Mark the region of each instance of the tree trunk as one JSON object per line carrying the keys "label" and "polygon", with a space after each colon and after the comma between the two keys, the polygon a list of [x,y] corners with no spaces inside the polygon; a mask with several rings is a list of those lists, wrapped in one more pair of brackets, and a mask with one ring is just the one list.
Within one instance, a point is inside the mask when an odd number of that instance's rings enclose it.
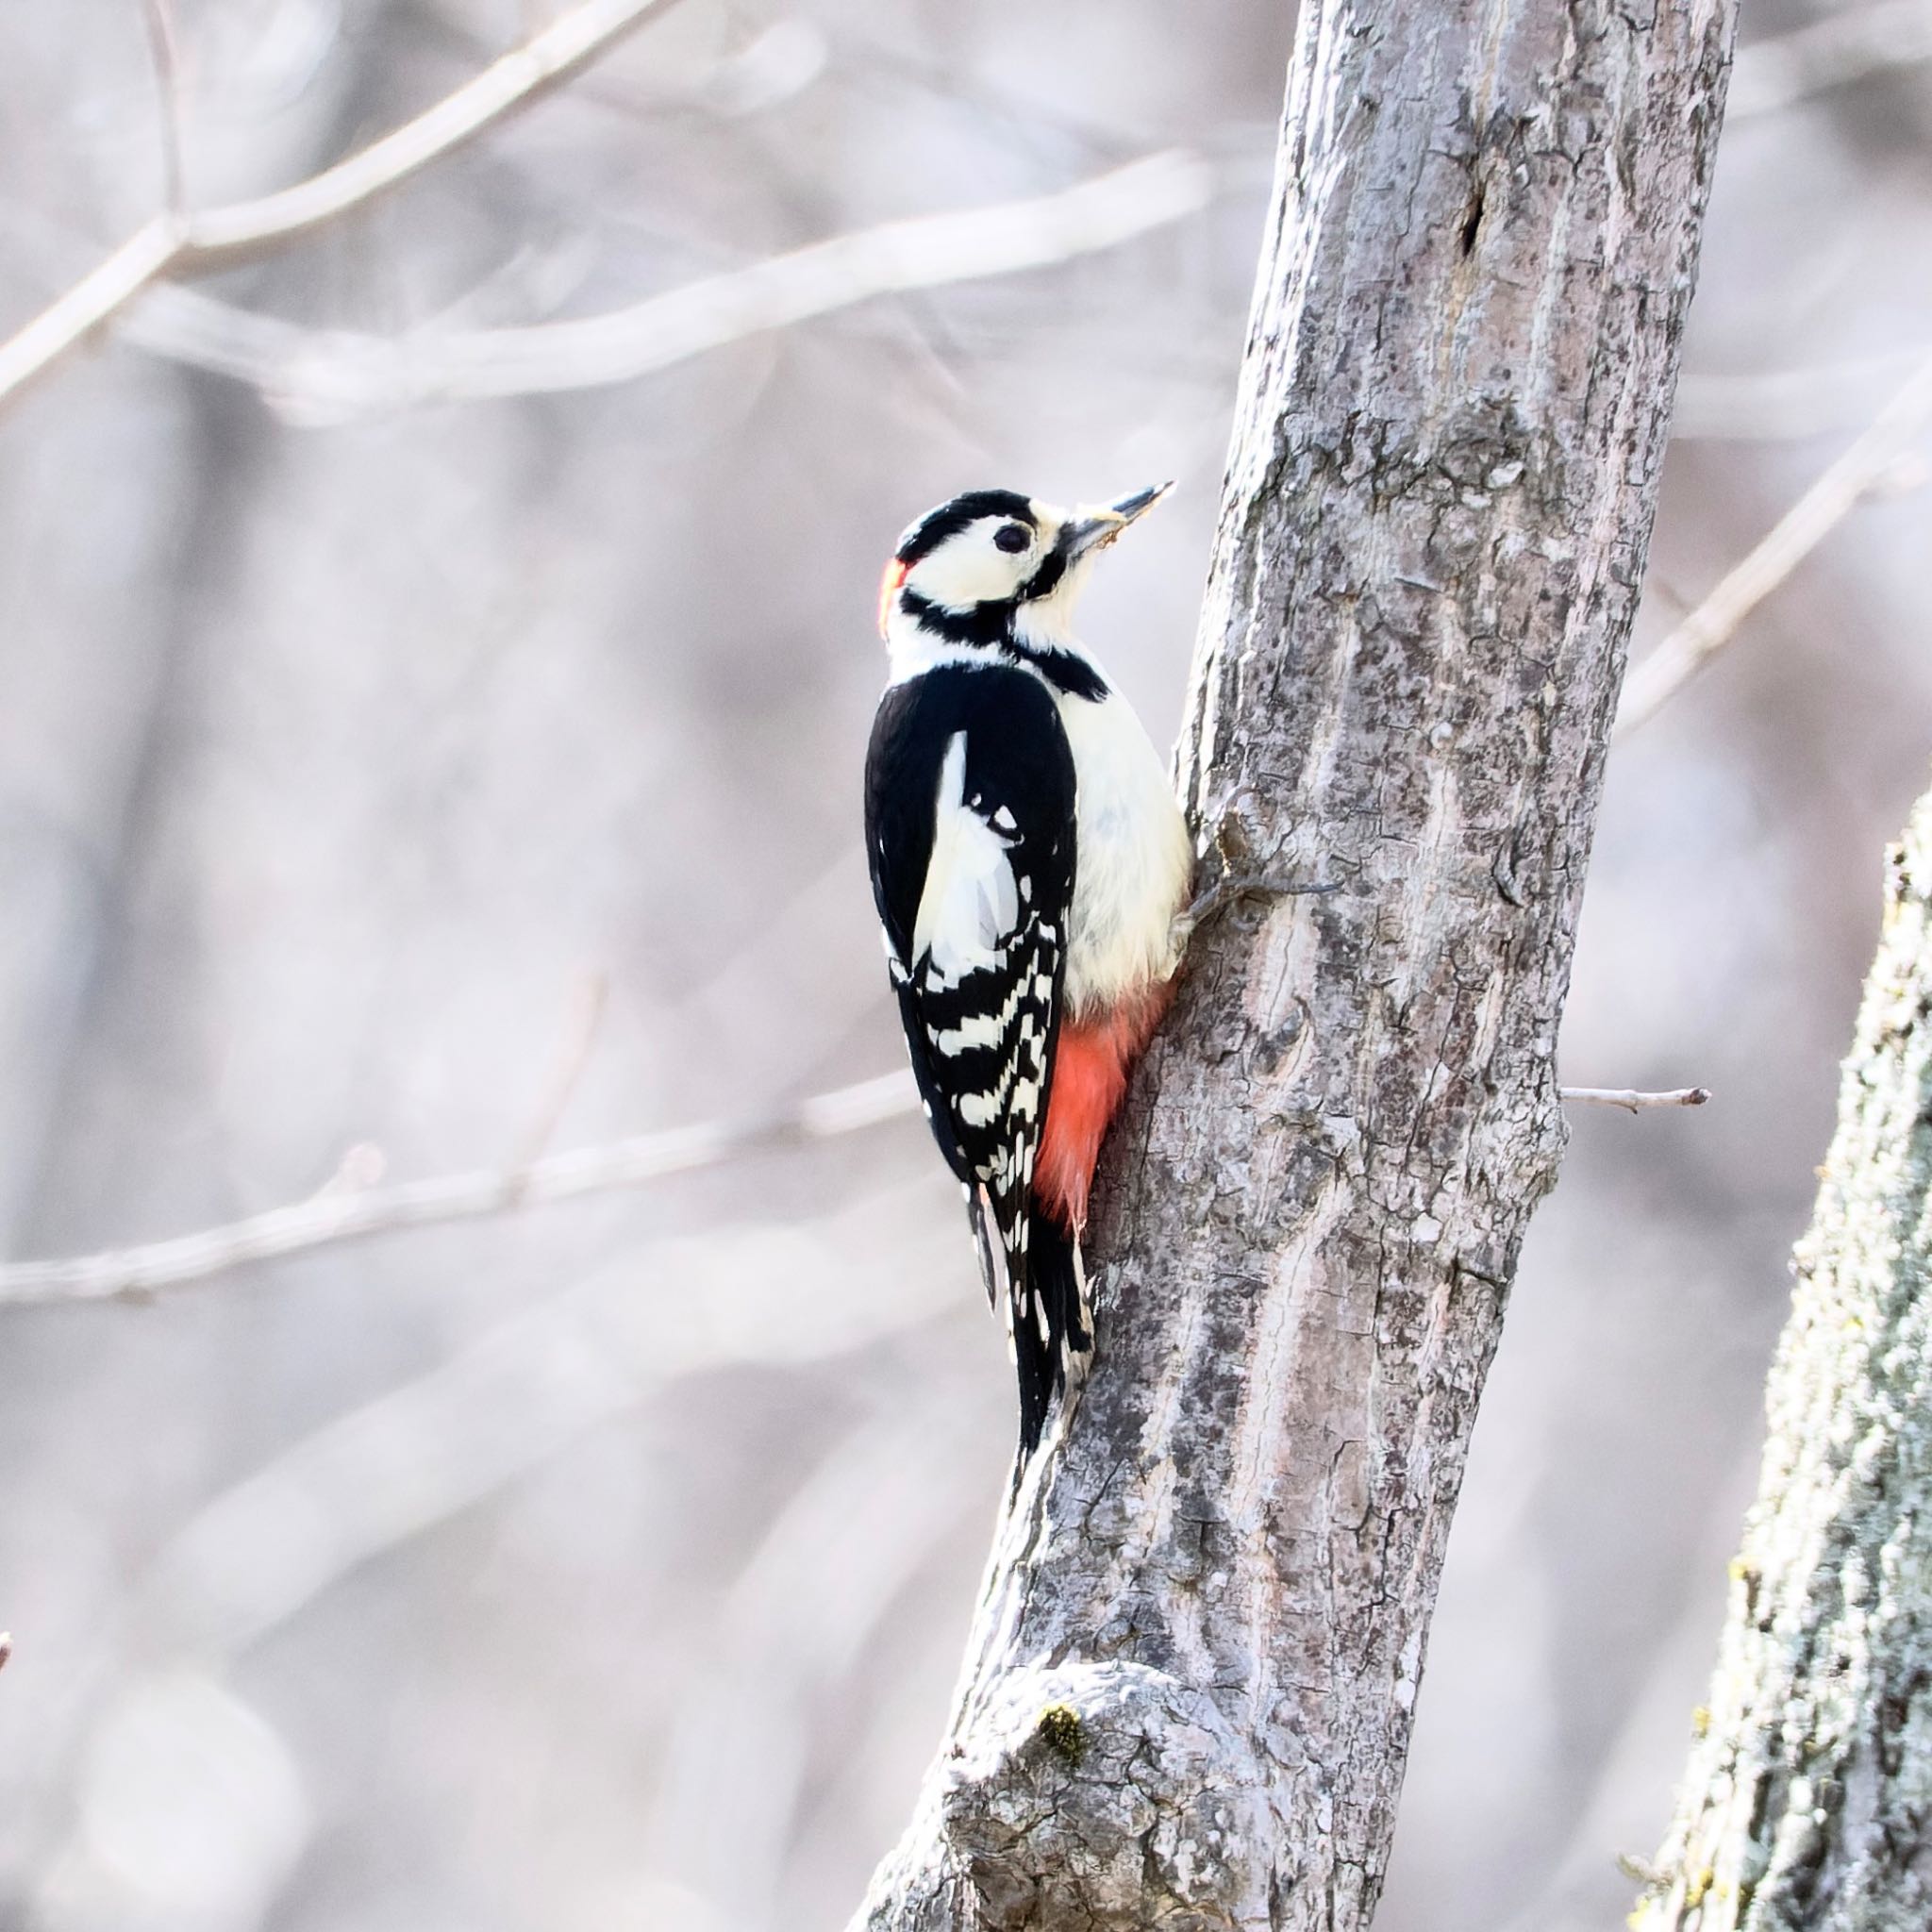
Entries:
{"label": "tree trunk", "polygon": [[1552,1058],[1609,728],[1642,568],[1726,73],[1733,0],[1307,0],[1180,764],[1194,817],[1235,871],[1341,882],[1332,896],[1274,898],[1258,924],[1229,914],[1196,937],[1187,985],[1110,1147],[1091,1248],[1099,1285],[1098,1355],[1074,1420],[1034,1464],[1000,1526],[947,1740],[857,1923],[874,1929],[1363,1926],[1380,1888],[1451,1509],[1527,1214],[1552,1183],[1563,1141]]}
{"label": "tree trunk", "polygon": [[1795,1251],[1796,1294],[1768,1385],[1768,1440],[1757,1499],[1747,1516],[1713,1688],[1655,1883],[1631,1921],[1644,1932],[1830,1927],[1832,1932],[1912,1932],[1932,1923],[1932,793],[1927,793],[1890,860],[1884,931],[1842,1078],[1839,1119],[1810,1231]]}

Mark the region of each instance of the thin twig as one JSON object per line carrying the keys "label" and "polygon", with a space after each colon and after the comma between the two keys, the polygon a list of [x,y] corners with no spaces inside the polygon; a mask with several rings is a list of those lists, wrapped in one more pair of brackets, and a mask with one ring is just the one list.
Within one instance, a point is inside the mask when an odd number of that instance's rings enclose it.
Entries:
{"label": "thin twig", "polygon": [[172,1240],[84,1257],[0,1266],[0,1307],[134,1298],[211,1278],[241,1266],[405,1228],[481,1217],[631,1187],[743,1158],[837,1138],[916,1111],[918,1101],[910,1075],[902,1072],[834,1091],[749,1122],[704,1124],[555,1154],[518,1169],[483,1170],[359,1191],[331,1189],[299,1203]]}
{"label": "thin twig", "polygon": [[1208,162],[1189,151],[1165,151],[1048,195],[882,224],[712,275],[606,314],[520,327],[427,332],[399,340],[344,331],[321,332],[231,307],[187,289],[157,288],[126,316],[122,328],[140,346],[255,386],[279,407],[310,423],[336,423],[375,410],[422,404],[575,391],[630,381],[713,349],[885,295],[1022,272],[1100,252],[1191,215],[1214,198],[1219,179]]}
{"label": "thin twig", "polygon": [[524,1135],[511,1166],[518,1171],[528,1172],[545,1152],[590,1060],[608,1001],[609,974],[599,968],[586,974],[574,996],[563,1047],[544,1087],[539,1105]]}
{"label": "thin twig", "polygon": [[165,214],[151,219],[119,248],[0,347],[0,401],[4,401],[116,311],[180,258],[181,242],[176,225]]}
{"label": "thin twig", "polygon": [[1781,109],[1800,100],[1880,72],[1932,59],[1932,5],[1926,0],[1881,0],[1881,4],[1838,12],[1797,30],[1746,44],[1737,52],[1724,108],[1726,124]]}
{"label": "thin twig", "polygon": [[1710,1091],[1701,1087],[1663,1091],[1618,1090],[1569,1087],[1558,1087],[1558,1096],[1565,1103],[1618,1107],[1633,1113],[1655,1108],[1700,1107],[1710,1101]]}
{"label": "thin twig", "polygon": [[272,194],[204,211],[182,221],[167,213],[156,217],[0,349],[0,402],[12,394],[160,275],[215,266],[236,256],[296,237],[401,183],[562,81],[676,0],[587,0],[414,120],[301,183]]}
{"label": "thin twig", "polygon": [[185,225],[188,216],[178,42],[171,0],[142,0],[153,57],[159,100],[163,201],[164,211],[178,233]]}
{"label": "thin twig", "polygon": [[1925,358],[1862,435],[1818,477],[1767,535],[1718,585],[1696,609],[1636,667],[1625,683],[1614,735],[1624,738],[1645,723],[1730,641],[1750,614],[1888,474],[1932,421],[1932,357]]}

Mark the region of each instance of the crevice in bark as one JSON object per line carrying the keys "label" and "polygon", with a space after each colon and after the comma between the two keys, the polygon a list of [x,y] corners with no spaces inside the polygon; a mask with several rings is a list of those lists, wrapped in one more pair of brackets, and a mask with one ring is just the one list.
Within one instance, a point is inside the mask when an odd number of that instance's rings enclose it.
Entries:
{"label": "crevice in bark", "polygon": [[1474,254],[1484,214],[1484,203],[1482,191],[1479,186],[1472,199],[1459,236],[1460,253],[1466,260]]}

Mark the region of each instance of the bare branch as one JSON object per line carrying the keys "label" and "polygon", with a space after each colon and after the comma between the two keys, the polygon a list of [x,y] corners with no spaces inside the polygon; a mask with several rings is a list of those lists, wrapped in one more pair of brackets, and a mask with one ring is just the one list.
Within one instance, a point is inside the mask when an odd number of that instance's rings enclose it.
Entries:
{"label": "bare branch", "polygon": [[289,189],[195,216],[188,242],[195,262],[283,241],[315,227],[404,181],[572,75],[675,0],[586,0],[418,117],[328,169]]}
{"label": "bare branch", "polygon": [[1746,618],[1889,474],[1932,420],[1932,357],[1926,357],[1869,427],[1797,500],[1764,539],[1724,578],[1699,607],[1630,673],[1625,684],[1615,729],[1620,740],[1643,724],[1732,640]]}
{"label": "bare branch", "polygon": [[240,254],[296,237],[398,185],[565,79],[676,0],[585,0],[578,6],[418,117],[325,171],[287,190],[180,219],[166,213],[149,222],[79,283],[0,348],[0,401],[4,401],[158,277],[211,266]]}
{"label": "bare branch", "polygon": [[1558,1097],[1566,1103],[1607,1106],[1621,1108],[1634,1113],[1649,1109],[1671,1108],[1700,1107],[1707,1103],[1711,1097],[1708,1090],[1701,1087],[1664,1091],[1621,1090],[1570,1087],[1559,1087]]}
{"label": "bare branch", "polygon": [[875,225],[702,279],[605,315],[510,328],[436,332],[398,340],[343,331],[323,333],[233,308],[185,289],[157,288],[128,312],[121,328],[139,346],[250,384],[283,408],[310,423],[334,423],[375,410],[422,404],[581,390],[629,381],[722,346],[885,295],[1022,272],[1100,252],[1195,213],[1212,199],[1218,184],[1213,167],[1194,153],[1160,152],[1049,195]]}
{"label": "bare branch", "polygon": [[303,1202],[175,1239],[86,1257],[0,1266],[0,1307],[63,1302],[138,1298],[221,1274],[243,1265],[408,1227],[475,1218],[623,1189],[745,1157],[811,1144],[912,1113],[918,1101],[909,1074],[899,1073],[824,1093],[747,1123],[709,1123],[559,1153],[518,1168],[483,1170],[359,1191],[333,1186]]}
{"label": "bare branch", "polygon": [[151,219],[118,249],[0,347],[0,401],[5,401],[178,260],[183,247],[177,225],[164,214]]}
{"label": "bare branch", "polygon": [[563,1047],[546,1083],[539,1105],[523,1137],[512,1167],[525,1173],[537,1162],[550,1143],[591,1056],[608,1002],[609,975],[600,968],[586,974],[573,999]]}
{"label": "bare branch", "polygon": [[1932,5],[1926,0],[1881,0],[1881,4],[1833,14],[1796,31],[1759,41],[1740,49],[1735,58],[1726,113],[1731,120],[1777,111],[1798,101],[1884,71],[1932,59]]}

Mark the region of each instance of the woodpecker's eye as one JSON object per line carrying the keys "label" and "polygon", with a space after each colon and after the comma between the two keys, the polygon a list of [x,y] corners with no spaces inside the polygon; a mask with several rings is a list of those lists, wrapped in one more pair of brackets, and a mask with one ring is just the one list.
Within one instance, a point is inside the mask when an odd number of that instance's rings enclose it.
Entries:
{"label": "woodpecker's eye", "polygon": [[1019,553],[1026,548],[1030,541],[1030,532],[1021,524],[1008,524],[1004,525],[995,533],[993,541],[998,548],[1007,553]]}

